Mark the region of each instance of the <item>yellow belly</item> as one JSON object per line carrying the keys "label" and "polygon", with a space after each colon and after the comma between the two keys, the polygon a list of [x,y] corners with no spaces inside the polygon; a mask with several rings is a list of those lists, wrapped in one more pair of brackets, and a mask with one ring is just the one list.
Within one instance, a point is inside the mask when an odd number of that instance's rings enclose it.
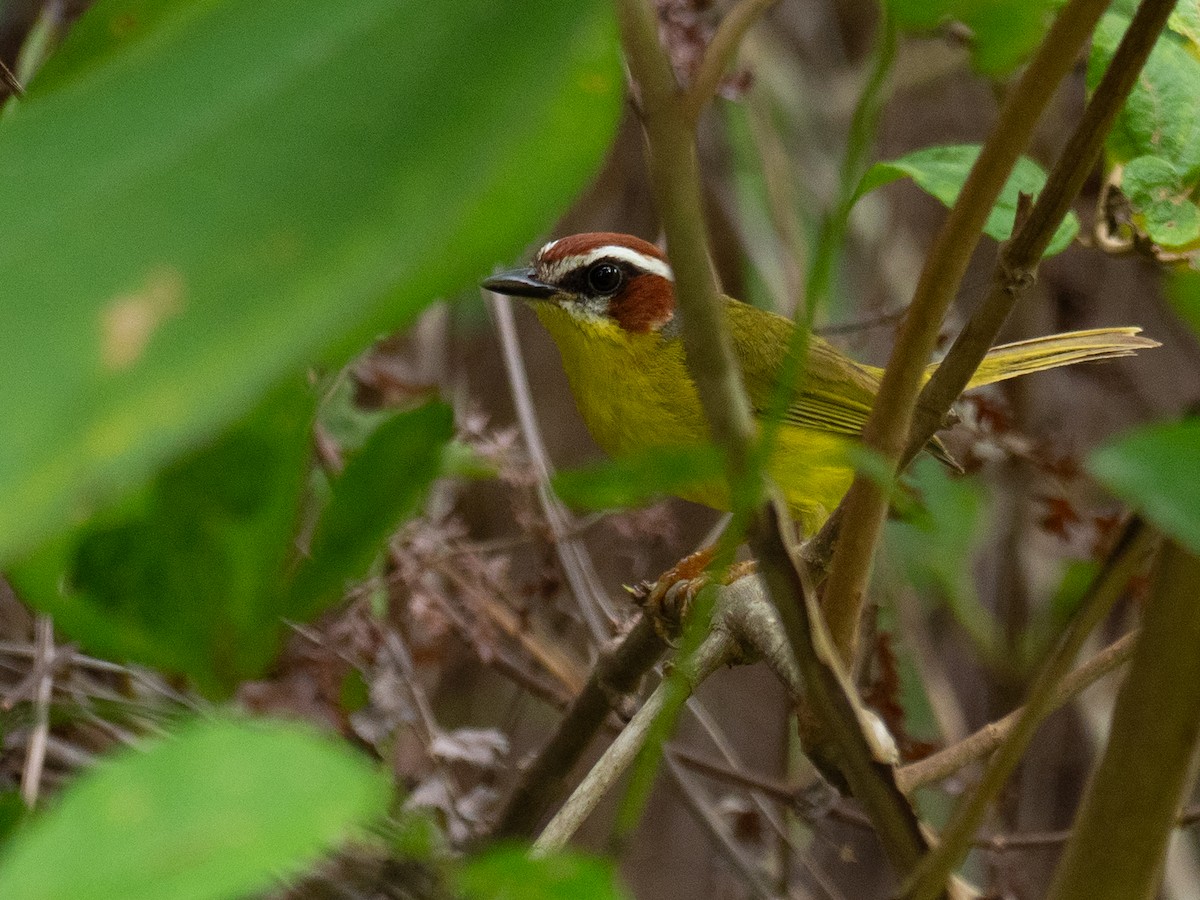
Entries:
{"label": "yellow belly", "polygon": [[[666,341],[658,333],[636,334],[622,333],[614,323],[600,319],[584,323],[555,305],[540,303],[532,307],[557,344],[581,415],[598,446],[614,457],[628,456],[657,447],[695,446],[709,443],[709,434],[695,387],[686,369],[681,341]],[[783,491],[793,514],[807,535],[817,531],[851,484],[853,472],[845,458],[846,438],[818,430],[785,425],[779,430],[776,449],[768,463],[768,474]],[[701,483],[678,493],[682,498],[725,511],[729,509],[729,492],[723,480]]]}

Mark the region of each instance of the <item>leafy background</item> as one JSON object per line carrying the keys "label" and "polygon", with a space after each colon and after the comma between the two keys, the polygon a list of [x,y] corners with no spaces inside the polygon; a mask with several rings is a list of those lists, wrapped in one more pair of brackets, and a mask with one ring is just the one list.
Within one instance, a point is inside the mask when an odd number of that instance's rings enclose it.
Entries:
{"label": "leafy background", "polygon": [[[612,865],[573,856],[534,865],[510,848],[447,864],[444,847],[469,841],[586,674],[591,644],[565,583],[537,468],[520,438],[497,338],[472,284],[546,235],[607,228],[657,237],[636,121],[627,111],[614,27],[604,3],[438,4],[353,0],[332,7],[307,0],[99,0],[75,23],[86,3],[0,3],[0,52],[29,86],[0,116],[0,200],[15,224],[0,249],[0,456],[3,670],[0,893],[26,897],[208,897],[265,890],[349,837],[358,848],[320,877],[448,884],[466,896],[614,896]],[[968,400],[953,448],[973,474],[956,481],[930,465],[914,471],[918,502],[889,527],[881,582],[880,697],[900,700],[909,747],[949,739],[1010,709],[1111,534],[1120,497],[1199,551],[1196,420],[1175,421],[1197,400],[1199,281],[1166,273],[1196,248],[1200,12],[1182,2],[1109,146],[1105,172],[1081,199],[1005,338],[1113,324],[1137,323],[1166,345],[1149,356],[1017,381]],[[872,42],[876,7],[856,0],[779,4],[752,37],[700,135],[716,262],[729,293],[787,311],[790,284],[836,191],[836,167]],[[996,87],[1039,39],[1054,3],[894,3],[888,7],[905,31],[878,139],[820,326],[856,357],[882,364],[925,248],[996,113]],[[620,605],[623,585],[654,577],[698,543],[714,516],[677,501],[660,501],[646,510],[569,519],[568,532],[595,566],[583,579]],[[635,896],[684,897],[742,891],[678,796],[659,790],[620,859],[624,882]],[[1012,831],[1054,830],[1070,821],[1105,703],[1092,697],[1045,726],[1000,816]],[[796,770],[795,743],[780,690],[761,670],[728,672],[700,693],[747,769],[781,779]],[[520,337],[549,456],[564,468],[595,460],[547,337],[519,311]],[[1133,10],[1118,2],[1100,28],[1089,61],[1056,100],[1012,186],[1035,191]],[[792,848],[849,896],[884,896],[875,847],[854,824],[822,820]],[[562,474],[559,492],[587,506],[646,499],[664,477],[713,467],[702,457]],[[1020,855],[975,854],[970,867],[1019,893],[1045,881],[1055,854],[1037,846]],[[745,793],[720,782],[711,790],[735,839],[773,865],[777,848]],[[684,3],[661,3],[665,34],[684,75],[713,18]],[[30,740],[40,727],[53,738],[39,797],[72,783],[49,812],[24,816],[20,794]],[[46,635],[50,613],[60,647],[48,702],[37,702],[32,635]],[[989,280],[996,244],[984,242],[949,327],[959,325]],[[1197,850],[1184,841],[1173,858],[1166,889],[1186,897]],[[675,744],[710,757],[717,753],[695,723],[685,722]],[[1016,200],[1010,189],[988,232],[1003,240]],[[304,719],[305,727],[227,713],[231,697],[242,711]],[[928,791],[921,810],[937,821],[950,797]],[[583,842],[602,849],[607,825],[600,815]],[[417,867],[399,872],[378,861],[388,850]]]}

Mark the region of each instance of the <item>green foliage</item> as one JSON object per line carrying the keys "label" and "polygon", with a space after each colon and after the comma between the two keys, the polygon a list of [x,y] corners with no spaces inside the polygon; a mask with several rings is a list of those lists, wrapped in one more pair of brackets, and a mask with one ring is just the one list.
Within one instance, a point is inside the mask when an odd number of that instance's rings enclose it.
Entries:
{"label": "green foliage", "polygon": [[1176,7],[1168,21],[1168,28],[1187,39],[1191,45],[1190,49],[1194,53],[1200,50],[1200,0],[1178,0]]}
{"label": "green foliage", "polygon": [[1122,175],[1121,189],[1142,218],[1141,223],[1147,235],[1158,245],[1169,248],[1179,247],[1200,239],[1200,208],[1190,196],[1191,189],[1183,183],[1182,175],[1168,160],[1155,156],[1141,156],[1129,162]]}
{"label": "green foliage", "polygon": [[689,486],[724,480],[724,468],[720,454],[714,446],[696,447],[654,448],[638,454],[557,473],[552,482],[555,491],[567,503],[575,507],[599,510],[641,505],[661,497],[686,493]]}
{"label": "green foliage", "polygon": [[470,859],[458,874],[458,888],[468,900],[557,900],[568,897],[572,900],[617,900],[627,895],[617,886],[612,866],[604,861],[572,853],[563,853],[537,859],[530,858],[526,847],[501,847]]}
{"label": "green foliage", "polygon": [[67,788],[54,808],[37,818],[11,842],[0,865],[0,895],[28,900],[206,900],[221,900],[269,887],[279,877],[298,870],[384,814],[390,799],[389,785],[366,760],[344,746],[293,724],[218,720],[192,722],[177,733],[142,750],[126,750],[101,762]]}
{"label": "green foliage", "polygon": [[[1191,182],[1200,174],[1200,105],[1195,101],[1200,95],[1200,61],[1188,51],[1186,42],[1168,32],[1160,38],[1118,118],[1108,140],[1108,149],[1115,162],[1124,163],[1146,155],[1158,156],[1170,162],[1186,181]],[[1095,33],[1087,73],[1088,89],[1095,89],[1129,23],[1129,19],[1114,13],[1104,15]]]}
{"label": "green foliage", "polygon": [[364,575],[391,530],[413,512],[427,485],[439,472],[442,448],[453,430],[450,409],[437,402],[386,418],[349,460],[316,524],[308,554],[297,568],[293,556],[307,479],[313,403],[309,389],[298,383],[279,390],[216,441],[171,464],[148,487],[58,538],[12,570],[13,581],[27,601],[54,614],[59,628],[97,653],[186,673],[208,694],[224,695],[243,679],[259,675],[275,655],[283,617],[304,620],[341,596],[345,580]]}
{"label": "green foliage", "polygon": [[1200,553],[1200,452],[1200,418],[1191,418],[1179,422],[1161,423],[1138,429],[1095,451],[1088,460],[1088,467],[1092,474],[1115,494],[1128,502],[1167,534],[1195,553]]}
{"label": "green foliage", "polygon": [[425,490],[441,469],[443,447],[453,434],[453,412],[442,403],[431,403],[414,410],[393,415],[377,427],[360,450],[350,458],[343,473],[334,482],[332,499],[323,511],[312,537],[309,553],[297,571],[287,606],[290,615],[306,618],[314,614],[330,596],[339,596],[348,579],[363,576],[389,534],[405,519],[415,513]]}
{"label": "green foliage", "polygon": [[99,654],[188,673],[209,694],[231,689],[239,679],[257,674],[275,654],[283,606],[280,579],[289,558],[308,469],[312,407],[311,391],[298,382],[281,389],[223,435],[171,464],[148,486],[54,540],[12,569],[13,583],[27,601],[55,615],[57,628]]}
{"label": "green foliage", "polygon": [[461,2],[450,16],[440,6],[384,0],[212,0],[204,3],[101,0],[78,26],[0,131],[0,205],[25,213],[0,250],[0,277],[7,298],[0,308],[0,441],[6,449],[0,460],[0,559],[83,516],[250,408],[270,386],[318,354],[337,358],[383,328],[401,326],[434,297],[466,284],[550,222],[593,170],[609,142],[621,107],[622,81],[607,4],[533,2],[502,8],[484,0]]}
{"label": "green foliage", "polygon": [[[875,164],[862,179],[857,191],[859,197],[882,186],[908,176],[920,187],[948,207],[953,205],[981,149],[979,145],[948,145],[928,148],[910,153],[899,159]],[[1045,184],[1046,175],[1038,165],[1029,159],[1021,157],[989,215],[983,231],[997,241],[1007,240],[1011,235],[1017,209],[1019,195],[1023,193],[1035,197]],[[1068,247],[1080,228],[1075,215],[1070,213],[1057,230],[1046,251],[1047,256],[1055,255]]]}
{"label": "green foliage", "polygon": [[1183,321],[1189,325],[1195,335],[1200,336],[1200,272],[1187,272],[1177,275],[1169,284],[1168,295],[1176,312]]}
{"label": "green foliage", "polygon": [[[1169,31],[1161,36],[1117,120],[1106,144],[1111,162],[1125,165],[1119,185],[1135,211],[1135,225],[1155,243],[1171,250],[1200,240],[1200,207],[1196,202],[1200,176],[1200,10],[1194,0],[1182,3],[1169,20]],[[1096,87],[1131,19],[1118,11],[1104,15],[1094,37],[1087,78],[1089,89]]]}
{"label": "green foliage", "polygon": [[906,482],[916,491],[917,500],[902,518],[888,521],[885,534],[886,547],[895,564],[916,589],[943,598],[954,616],[983,651],[995,647],[995,622],[978,598],[969,565],[983,533],[985,498],[980,486],[973,479],[952,477],[934,458],[924,456],[916,461]]}
{"label": "green foliage", "polygon": [[973,33],[972,56],[975,67],[984,74],[998,76],[1011,71],[1038,45],[1049,23],[1049,14],[1055,3],[1051,0],[885,0],[885,4],[895,17],[898,25],[903,29],[913,31],[928,31],[948,21],[959,21],[967,25]]}

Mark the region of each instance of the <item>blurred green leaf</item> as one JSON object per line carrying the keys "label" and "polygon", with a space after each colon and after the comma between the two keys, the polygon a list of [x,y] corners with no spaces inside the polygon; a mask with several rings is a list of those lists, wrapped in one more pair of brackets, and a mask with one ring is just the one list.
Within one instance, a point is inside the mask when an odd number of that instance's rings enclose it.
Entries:
{"label": "blurred green leaf", "polygon": [[1097,479],[1116,495],[1129,503],[1163,531],[1193,552],[1200,552],[1200,418],[1191,418],[1180,422],[1154,424],[1136,430],[1095,451],[1088,460],[1088,468]]}
{"label": "blurred green leaf", "polygon": [[723,481],[725,473],[720,454],[713,446],[655,448],[630,456],[556,473],[552,481],[553,488],[563,501],[574,507],[599,510],[641,505],[666,496],[687,495],[691,486]]}
{"label": "blurred green leaf", "polygon": [[536,859],[531,859],[525,847],[501,847],[469,859],[457,875],[458,888],[468,900],[591,900],[617,900],[627,895],[619,889],[611,864],[605,861],[571,853],[562,853]]}
{"label": "blurred green leaf", "polygon": [[217,439],[171,464],[146,488],[54,540],[11,570],[13,584],[28,602],[53,614],[60,629],[97,654],[189,674],[206,693],[221,694],[231,690],[240,679],[259,674],[276,652],[284,607],[283,572],[291,556],[310,453],[313,404],[311,391],[299,381],[278,390],[248,416]]}
{"label": "blurred green leaf", "polygon": [[287,609],[289,615],[307,619],[320,610],[322,603],[341,598],[347,579],[362,577],[381,550],[388,535],[414,512],[430,483],[440,472],[444,446],[453,434],[453,412],[446,404],[434,402],[413,410],[393,414],[373,431],[363,446],[349,458],[344,471],[333,481],[332,498],[318,519],[308,553],[295,576]]}
{"label": "blurred green leaf", "polygon": [[886,546],[895,564],[919,591],[935,593],[946,602],[955,617],[982,650],[989,651],[995,647],[996,626],[992,616],[978,599],[969,565],[983,534],[984,494],[978,483],[969,478],[953,477],[933,458],[924,456],[916,461],[905,480],[916,493],[917,501],[903,519],[890,520],[886,527]]}
{"label": "blurred green leaf", "polygon": [[928,31],[948,21],[960,21],[969,27],[973,35],[971,46],[974,65],[982,73],[994,76],[1003,75],[1015,68],[1039,43],[1050,22],[1050,12],[1055,5],[1054,0],[884,0],[900,27],[905,30]]}
{"label": "blurred green leaf", "polygon": [[27,819],[30,812],[18,789],[10,789],[0,792],[0,847],[7,846],[10,839]]}
{"label": "blurred green leaf", "polygon": [[1036,665],[1055,643],[1091,587],[1100,568],[1098,563],[1088,560],[1071,560],[1067,564],[1057,588],[1046,606],[1033,612],[1033,616],[1023,636],[1021,664],[1031,668]]}
{"label": "blurred green leaf", "polygon": [[383,329],[403,325],[434,297],[470,282],[549,224],[594,170],[610,141],[622,104],[623,81],[609,8],[599,0],[570,4],[541,0],[509,6],[462,0],[450,15],[438,4],[376,0],[210,0],[202,3],[99,0],[0,132],[0,205],[23,214],[0,248],[0,357],[0,444],[0,560],[84,515],[251,407],[269,387],[319,353],[338,357]]}
{"label": "blurred green leaf", "polygon": [[1188,324],[1196,336],[1200,338],[1200,272],[1182,272],[1177,274],[1169,281],[1167,294],[1176,312],[1183,321]]}
{"label": "blurred green leaf", "polygon": [[[884,185],[908,176],[920,187],[948,207],[953,205],[981,149],[979,145],[948,145],[926,148],[906,155],[899,159],[875,164],[865,175],[856,192],[860,197]],[[1023,156],[1018,161],[989,216],[984,229],[986,234],[998,241],[1007,240],[1011,235],[1017,208],[1019,194],[1024,193],[1035,198],[1045,184],[1046,177],[1042,168]],[[1046,251],[1047,256],[1055,255],[1068,247],[1079,230],[1078,220],[1072,212],[1060,225]]]}
{"label": "blurred green leaf", "polygon": [[36,818],[12,840],[0,864],[0,896],[33,900],[221,900],[268,888],[281,877],[299,871],[385,813],[391,796],[390,785],[363,756],[309,729],[294,724],[220,720],[198,720],[143,750],[126,749],[106,758],[71,784],[51,810]]}
{"label": "blurred green leaf", "polygon": [[1200,0],[1178,0],[1174,11],[1168,19],[1168,28],[1188,39],[1193,53],[1200,52]]}
{"label": "blurred green leaf", "polygon": [[1179,247],[1200,239],[1200,209],[1190,197],[1188,188],[1183,185],[1180,174],[1169,161],[1155,156],[1141,156],[1129,162],[1122,175],[1121,189],[1143,221],[1146,234],[1158,245],[1169,248]]}
{"label": "blurred green leaf", "polygon": [[[1117,163],[1125,163],[1147,155],[1160,157],[1174,166],[1184,184],[1194,184],[1200,172],[1200,60],[1189,52],[1183,39],[1168,32],[1159,39],[1116,121],[1107,143],[1110,155]],[[1095,89],[1131,20],[1118,14],[1108,13],[1102,19],[1094,35],[1087,76],[1088,90]]]}

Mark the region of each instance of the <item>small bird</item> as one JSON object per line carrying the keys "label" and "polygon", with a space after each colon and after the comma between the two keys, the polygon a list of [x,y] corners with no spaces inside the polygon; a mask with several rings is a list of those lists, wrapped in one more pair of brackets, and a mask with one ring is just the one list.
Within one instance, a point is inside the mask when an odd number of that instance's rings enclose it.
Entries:
{"label": "small bird", "polygon": [[[697,390],[686,366],[675,299],[673,273],[663,252],[645,240],[618,233],[585,233],[549,242],[539,250],[529,267],[501,273],[482,282],[485,289],[527,299],[556,344],[581,415],[598,446],[616,458],[658,448],[675,448],[709,443],[709,433]],[[860,436],[879,386],[883,370],[856,362],[816,335],[811,335],[805,368],[798,378],[767,469],[807,535],[817,530],[847,491],[854,474],[846,446]],[[1126,356],[1160,344],[1139,334],[1141,328],[1125,327],[1069,332],[992,348],[968,385],[968,389],[1035,372],[1078,363]],[[795,326],[789,319],[723,296],[724,313],[748,394],[757,416],[767,408]],[[678,493],[681,497],[721,510],[729,510],[728,488],[721,480],[692,485]],[[926,449],[949,463],[950,459],[935,438]]]}

